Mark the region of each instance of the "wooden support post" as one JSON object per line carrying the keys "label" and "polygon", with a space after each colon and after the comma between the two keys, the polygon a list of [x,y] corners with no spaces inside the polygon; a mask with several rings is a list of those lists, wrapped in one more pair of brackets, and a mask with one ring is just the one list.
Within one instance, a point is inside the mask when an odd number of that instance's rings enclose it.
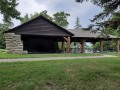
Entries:
{"label": "wooden support post", "polygon": [[64,51],[64,43],[66,42],[62,41],[61,50]]}
{"label": "wooden support post", "polygon": [[83,39],[81,43],[81,53],[85,53],[85,39]]}
{"label": "wooden support post", "polygon": [[103,38],[100,42],[100,53],[103,53],[103,42],[104,44],[103,40]]}
{"label": "wooden support post", "polygon": [[70,37],[67,37],[67,47],[66,52],[69,53],[70,53]]}
{"label": "wooden support post", "polygon": [[92,42],[93,46],[93,53],[95,53],[95,51],[96,45],[95,47],[96,43],[97,42]]}
{"label": "wooden support post", "polygon": [[117,39],[116,44],[116,52],[119,52],[119,39]]}

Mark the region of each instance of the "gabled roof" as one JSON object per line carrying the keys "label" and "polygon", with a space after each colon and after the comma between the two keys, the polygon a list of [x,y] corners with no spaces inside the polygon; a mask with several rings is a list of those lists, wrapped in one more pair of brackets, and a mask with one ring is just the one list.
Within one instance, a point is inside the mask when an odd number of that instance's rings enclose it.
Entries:
{"label": "gabled roof", "polygon": [[105,35],[107,34],[102,34],[99,32],[98,32],[84,31],[83,29],[69,29],[67,30],[75,35],[71,37],[75,37],[80,38],[80,37],[83,38],[108,38],[112,39],[119,38],[118,36],[114,36],[109,34]]}
{"label": "gabled roof", "polygon": [[27,22],[18,26],[7,31],[4,33],[14,33],[22,35],[35,35],[50,36],[70,36],[74,35],[74,34],[63,28],[54,23],[46,18],[42,16],[40,16]]}

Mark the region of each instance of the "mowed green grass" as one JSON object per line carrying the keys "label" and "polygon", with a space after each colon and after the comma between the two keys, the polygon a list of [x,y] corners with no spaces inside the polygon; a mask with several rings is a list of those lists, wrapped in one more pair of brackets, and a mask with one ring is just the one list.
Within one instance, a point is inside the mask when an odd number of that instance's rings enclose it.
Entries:
{"label": "mowed green grass", "polygon": [[72,54],[60,53],[56,54],[58,53],[54,54],[10,54],[3,51],[0,51],[0,59],[9,58],[39,58],[52,57],[68,57],[72,56],[70,57],[81,56],[98,56],[101,54],[91,54],[93,53],[89,54],[79,54],[81,53],[76,54]]}
{"label": "mowed green grass", "polygon": [[[118,58],[108,58],[90,59],[70,60],[49,61],[38,61],[24,62],[0,63],[0,90],[120,90],[120,57],[116,57]],[[119,56],[120,54],[116,54]]]}

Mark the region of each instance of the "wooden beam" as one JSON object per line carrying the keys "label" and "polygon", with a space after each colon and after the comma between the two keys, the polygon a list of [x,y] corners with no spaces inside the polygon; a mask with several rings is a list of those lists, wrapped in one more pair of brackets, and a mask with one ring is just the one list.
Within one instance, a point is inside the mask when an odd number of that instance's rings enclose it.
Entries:
{"label": "wooden beam", "polygon": [[66,53],[70,53],[70,37],[67,37],[67,46]]}
{"label": "wooden beam", "polygon": [[85,39],[83,39],[81,43],[81,53],[85,53]]}
{"label": "wooden beam", "polygon": [[119,39],[117,39],[116,44],[116,52],[119,52]]}
{"label": "wooden beam", "polygon": [[103,53],[104,49],[103,48],[103,43],[104,43],[103,39],[101,40],[100,41],[100,53]]}
{"label": "wooden beam", "polygon": [[65,37],[63,37],[65,40],[67,43],[67,38]]}

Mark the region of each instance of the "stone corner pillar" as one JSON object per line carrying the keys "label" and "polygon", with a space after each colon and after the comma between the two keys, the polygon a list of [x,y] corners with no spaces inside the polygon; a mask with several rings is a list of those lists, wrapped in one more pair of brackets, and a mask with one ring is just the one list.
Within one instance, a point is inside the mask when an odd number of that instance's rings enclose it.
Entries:
{"label": "stone corner pillar", "polygon": [[8,53],[19,54],[27,54],[28,52],[27,51],[23,51],[23,43],[21,39],[21,35],[18,35],[14,33],[5,33],[6,47],[6,51],[7,49]]}

